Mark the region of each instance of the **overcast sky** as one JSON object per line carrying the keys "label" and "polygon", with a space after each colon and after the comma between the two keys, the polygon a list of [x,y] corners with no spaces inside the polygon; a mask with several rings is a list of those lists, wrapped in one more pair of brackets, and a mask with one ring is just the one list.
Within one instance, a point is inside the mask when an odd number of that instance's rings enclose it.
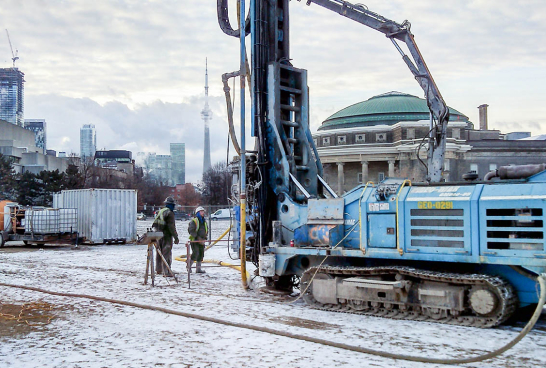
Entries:
{"label": "overcast sky", "polygon": [[[17,65],[25,74],[25,118],[46,118],[48,125],[48,149],[79,153],[79,129],[84,124],[96,124],[98,149],[128,149],[134,152],[144,151],[168,154],[170,142],[186,142],[186,177],[188,181],[199,181],[202,171],[203,125],[200,114],[204,104],[204,79],[205,57],[209,60],[210,106],[213,112],[211,124],[212,162],[226,161],[227,131],[225,105],[220,74],[238,69],[238,40],[223,34],[217,23],[215,0],[1,0],[0,5],[0,24],[9,30],[13,46],[20,51]],[[447,104],[465,114],[478,125],[478,105],[489,104],[489,127],[503,131],[531,131],[533,135],[546,134],[546,2],[542,0],[515,1],[501,0],[450,1],[418,0],[374,0],[365,2],[369,9],[398,22],[409,19],[417,43]],[[347,106],[385,92],[398,91],[423,97],[423,93],[391,43],[382,34],[315,5],[306,6],[304,2],[291,1],[291,54],[293,66],[309,70],[312,131],[316,130],[328,116]],[[0,37],[0,66],[11,67],[11,54],[6,35]]]}

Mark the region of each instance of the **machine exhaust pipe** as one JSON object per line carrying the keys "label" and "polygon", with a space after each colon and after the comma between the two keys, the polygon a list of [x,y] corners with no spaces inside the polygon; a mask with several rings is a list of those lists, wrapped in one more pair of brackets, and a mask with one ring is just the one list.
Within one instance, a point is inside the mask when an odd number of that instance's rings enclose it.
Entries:
{"label": "machine exhaust pipe", "polygon": [[520,165],[508,166],[503,166],[495,170],[491,171],[484,176],[484,181],[489,181],[496,177],[500,178],[501,180],[508,179],[524,179],[543,171],[546,170],[546,164],[541,164]]}

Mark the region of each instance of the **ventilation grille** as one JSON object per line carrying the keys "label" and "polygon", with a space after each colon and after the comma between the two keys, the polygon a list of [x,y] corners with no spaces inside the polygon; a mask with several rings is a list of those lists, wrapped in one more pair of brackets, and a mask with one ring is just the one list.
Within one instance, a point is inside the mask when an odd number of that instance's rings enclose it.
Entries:
{"label": "ventilation grille", "polygon": [[542,250],[544,246],[543,208],[516,208],[504,209],[486,209],[486,214],[487,248],[497,250]]}
{"label": "ventilation grille", "polygon": [[411,209],[410,213],[411,237],[411,247],[436,247],[459,248],[464,248],[464,239],[465,235],[464,220],[464,209],[448,209],[444,210],[432,209]]}

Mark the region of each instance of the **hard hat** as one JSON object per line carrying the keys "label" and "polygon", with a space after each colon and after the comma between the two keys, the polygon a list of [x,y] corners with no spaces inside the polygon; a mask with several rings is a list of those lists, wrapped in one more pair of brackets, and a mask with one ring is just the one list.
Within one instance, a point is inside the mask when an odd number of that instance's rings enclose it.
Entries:
{"label": "hard hat", "polygon": [[196,208],[195,212],[196,214],[200,211],[205,211],[205,209],[201,206],[200,206]]}
{"label": "hard hat", "polygon": [[169,197],[166,198],[164,202],[166,204],[175,204],[175,202],[174,198],[169,196]]}

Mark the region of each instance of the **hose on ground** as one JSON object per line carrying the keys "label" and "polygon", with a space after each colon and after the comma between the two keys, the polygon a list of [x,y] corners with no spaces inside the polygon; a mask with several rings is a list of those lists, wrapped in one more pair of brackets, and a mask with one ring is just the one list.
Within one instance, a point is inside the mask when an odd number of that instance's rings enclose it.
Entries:
{"label": "hose on ground", "polygon": [[[214,264],[220,266],[231,268],[241,272],[241,266],[239,265],[235,265],[225,262],[217,260],[208,259],[205,259],[201,262],[204,263]],[[185,256],[179,256],[174,258],[175,260],[180,261],[185,263],[187,260]],[[246,272],[247,282],[251,282],[251,277],[249,272],[247,270]]]}
{"label": "hose on ground", "polygon": [[531,319],[518,335],[511,341],[500,348],[484,355],[460,359],[451,359],[429,358],[391,353],[347,344],[334,342],[318,338],[291,333],[284,331],[237,322],[222,320],[218,318],[211,317],[154,306],[132,302],[101,297],[83,294],[77,294],[51,291],[35,287],[0,283],[0,286],[24,289],[58,296],[82,298],[150,310],[160,311],[169,314],[240,328],[291,338],[356,352],[388,358],[426,363],[445,364],[461,364],[479,362],[493,358],[503,353],[511,348],[524,338],[533,327],[537,321],[542,311],[546,297],[546,274],[542,274],[537,278],[540,285],[540,299],[536,309]]}

